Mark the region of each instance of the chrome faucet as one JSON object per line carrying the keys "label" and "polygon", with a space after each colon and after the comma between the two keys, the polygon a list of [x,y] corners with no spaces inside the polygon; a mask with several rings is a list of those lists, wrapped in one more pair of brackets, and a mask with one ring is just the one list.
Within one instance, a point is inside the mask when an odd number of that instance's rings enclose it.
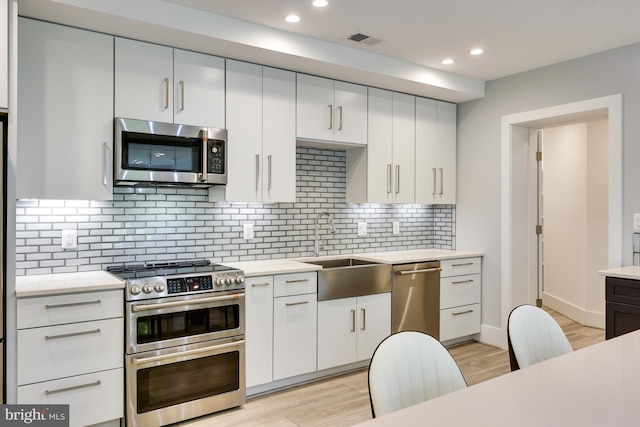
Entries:
{"label": "chrome faucet", "polygon": [[320,229],[319,221],[323,216],[328,218],[328,222],[330,226],[330,230],[328,231],[332,234],[336,234],[336,230],[335,225],[333,221],[333,216],[329,213],[325,211],[318,214],[314,221],[315,227],[314,255],[317,257],[319,256],[320,247],[319,240],[319,227]]}

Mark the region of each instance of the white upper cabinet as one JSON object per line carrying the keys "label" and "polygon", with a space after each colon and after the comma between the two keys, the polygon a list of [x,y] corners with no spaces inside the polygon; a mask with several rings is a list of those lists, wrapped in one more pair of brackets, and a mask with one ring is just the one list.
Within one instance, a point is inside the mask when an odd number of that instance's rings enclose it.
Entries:
{"label": "white upper cabinet", "polygon": [[433,204],[456,204],[456,105],[450,103],[421,98],[416,98],[416,163],[424,166],[416,170],[416,203]]}
{"label": "white upper cabinet", "polygon": [[18,78],[18,161],[17,198],[105,200],[112,199],[113,95],[113,37],[105,35],[19,17]]}
{"label": "white upper cabinet", "polygon": [[213,187],[210,192],[212,199],[230,201],[295,202],[295,196],[295,73],[238,61],[227,60],[227,89],[226,106],[228,138],[228,183],[226,187]]}
{"label": "white upper cabinet", "polygon": [[367,145],[367,87],[303,74],[297,74],[297,135],[298,139],[316,140]]}
{"label": "white upper cabinet", "polygon": [[8,69],[9,63],[8,40],[8,33],[9,29],[8,20],[8,0],[0,0],[0,108],[8,109]]}
{"label": "white upper cabinet", "polygon": [[367,203],[414,203],[415,171],[415,100],[414,96],[373,88],[369,88],[369,137],[367,163]]}
{"label": "white upper cabinet", "polygon": [[127,39],[115,38],[115,116],[135,119],[221,128],[225,128],[224,96],[225,92],[225,59]]}

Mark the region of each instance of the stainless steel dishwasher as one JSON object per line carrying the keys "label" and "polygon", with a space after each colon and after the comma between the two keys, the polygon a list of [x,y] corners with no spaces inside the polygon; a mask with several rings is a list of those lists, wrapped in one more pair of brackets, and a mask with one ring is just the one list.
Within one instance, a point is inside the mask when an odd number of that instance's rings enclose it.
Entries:
{"label": "stainless steel dishwasher", "polygon": [[393,265],[392,298],[392,332],[411,330],[422,331],[439,340],[440,300],[440,261],[435,261],[397,265]]}

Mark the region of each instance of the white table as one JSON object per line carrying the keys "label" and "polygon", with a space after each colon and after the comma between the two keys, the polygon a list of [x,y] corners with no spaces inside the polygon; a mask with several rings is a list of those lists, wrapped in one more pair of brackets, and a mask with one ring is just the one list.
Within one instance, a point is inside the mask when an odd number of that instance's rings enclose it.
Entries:
{"label": "white table", "polygon": [[609,427],[640,426],[640,330],[513,372],[361,424],[364,427],[388,426],[393,427],[418,425],[443,426],[492,426],[526,427],[577,426]]}

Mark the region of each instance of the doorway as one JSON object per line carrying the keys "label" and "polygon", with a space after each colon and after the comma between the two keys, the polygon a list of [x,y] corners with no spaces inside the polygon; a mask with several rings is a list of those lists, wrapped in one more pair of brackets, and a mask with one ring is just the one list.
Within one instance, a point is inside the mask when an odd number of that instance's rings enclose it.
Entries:
{"label": "doorway", "polygon": [[[531,155],[529,151],[531,130],[580,121],[585,122],[595,118],[608,117],[608,170],[607,223],[608,235],[607,256],[608,268],[620,266],[622,261],[622,97],[620,94],[510,115],[502,117],[501,170],[501,312],[502,345],[506,345],[506,329],[509,311],[515,306],[524,303],[531,303],[532,289],[537,289],[537,264],[532,261],[537,250],[537,240],[531,230],[536,214],[534,206],[531,202],[529,161]],[[589,326],[603,327],[604,323],[604,312],[582,312],[580,323]]]}
{"label": "doorway", "polygon": [[608,201],[608,116],[584,122],[562,124],[538,130],[530,141],[538,148],[530,164],[537,179],[531,190],[533,202],[537,204],[537,218],[535,230],[537,241],[536,259],[531,261],[537,268],[537,282],[535,298],[531,298],[530,303],[540,303],[581,324],[585,323],[586,313],[604,313],[604,278],[596,273],[608,267],[608,206],[603,201]]}

